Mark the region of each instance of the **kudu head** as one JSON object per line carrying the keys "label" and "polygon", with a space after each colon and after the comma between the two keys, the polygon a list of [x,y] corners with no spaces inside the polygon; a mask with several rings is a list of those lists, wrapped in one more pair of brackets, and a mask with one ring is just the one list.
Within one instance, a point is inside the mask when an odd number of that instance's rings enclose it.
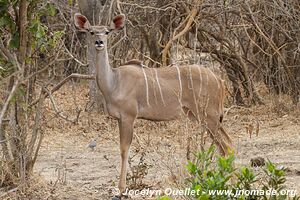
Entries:
{"label": "kudu head", "polygon": [[107,48],[107,36],[111,33],[115,31],[117,31],[123,28],[125,23],[125,16],[123,15],[118,15],[114,17],[112,21],[110,26],[102,26],[96,25],[98,26],[92,26],[84,15],[77,13],[74,16],[74,21],[75,25],[80,31],[89,33],[91,35],[91,39],[94,41],[95,47],[97,51],[101,51],[105,49],[106,46]]}

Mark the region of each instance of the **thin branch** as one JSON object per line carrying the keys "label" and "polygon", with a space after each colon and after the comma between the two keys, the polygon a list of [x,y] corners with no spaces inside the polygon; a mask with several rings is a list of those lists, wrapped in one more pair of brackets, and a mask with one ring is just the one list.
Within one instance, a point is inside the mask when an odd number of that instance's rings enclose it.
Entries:
{"label": "thin branch", "polygon": [[[86,79],[91,80],[95,80],[95,76],[93,75],[87,75],[74,73],[70,75],[64,79],[51,89],[50,93],[52,94],[59,89],[67,82],[71,79],[74,78]],[[31,107],[37,103],[38,103],[39,99],[38,99],[34,101],[28,106]],[[45,98],[49,96],[49,95],[47,92],[45,95]]]}
{"label": "thin branch", "polygon": [[43,104],[45,98],[43,92],[45,91],[42,89],[39,99],[37,107],[35,113],[34,125],[33,127],[32,134],[27,150],[28,148],[28,154],[27,154],[30,159],[32,154],[34,147],[34,145],[36,141],[39,129],[40,125],[39,127],[41,116]]}
{"label": "thin branch", "polygon": [[0,41],[0,49],[2,54],[4,54],[8,62],[10,61],[13,62],[14,61],[14,57],[13,56],[7,49],[4,45],[1,39]]}
{"label": "thin branch", "polygon": [[16,192],[19,188],[21,185],[18,186],[18,187],[8,190],[8,191],[1,194],[0,193],[0,198],[2,198],[10,194],[11,193]]}
{"label": "thin branch", "polygon": [[[5,132],[4,134],[2,126],[3,124],[3,120],[9,106],[10,102],[12,99],[15,93],[16,92],[19,85],[19,79],[21,79],[17,76],[13,86],[2,108],[0,115],[0,139],[1,141],[5,141],[6,139]],[[8,158],[9,158],[9,154],[8,150],[7,145],[6,143],[2,143],[2,147],[4,154],[5,157]]]}
{"label": "thin branch", "polygon": [[59,108],[58,108],[56,103],[51,93],[50,91],[49,93],[49,91],[45,89],[44,91],[47,92],[48,96],[49,97],[52,104],[54,110],[56,114],[60,117],[65,120],[73,123],[77,123],[81,112],[81,110],[77,110],[77,116],[75,118],[71,119],[67,116],[63,115],[62,111],[59,111]]}
{"label": "thin branch", "polygon": [[45,71],[50,67],[56,62],[58,61],[55,59],[52,60],[52,61],[43,68],[31,74],[25,78],[22,82],[23,82],[41,73]]}
{"label": "thin branch", "polygon": [[196,16],[198,12],[198,6],[200,3],[200,1],[197,1],[197,4],[195,5],[187,18],[188,19],[186,25],[183,30],[176,35],[173,36],[168,42],[165,46],[165,47],[162,52],[162,60],[163,66],[166,66],[167,64],[167,55],[171,46],[173,42],[173,41],[177,40],[177,39],[185,34],[189,30],[191,26],[194,21],[194,19]]}
{"label": "thin branch", "polygon": [[37,158],[40,147],[41,147],[42,141],[44,137],[43,130],[40,130],[41,134],[40,132],[40,137],[35,151],[34,154],[32,161],[33,165],[35,163]]}
{"label": "thin branch", "polygon": [[78,63],[82,66],[88,66],[88,63],[84,63],[79,60],[70,52],[66,46],[65,45],[65,49],[69,56]]}

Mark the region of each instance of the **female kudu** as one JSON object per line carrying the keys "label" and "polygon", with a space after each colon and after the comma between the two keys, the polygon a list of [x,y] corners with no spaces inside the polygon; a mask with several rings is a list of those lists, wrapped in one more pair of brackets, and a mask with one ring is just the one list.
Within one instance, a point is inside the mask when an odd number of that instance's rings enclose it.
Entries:
{"label": "female kudu", "polygon": [[[110,115],[118,120],[120,137],[121,167],[121,173],[118,187],[121,195],[125,191],[126,183],[126,167],[128,160],[128,153],[132,141],[134,120],[139,119],[144,119],[156,121],[166,121],[179,118],[183,113],[193,120],[200,122],[205,122],[208,131],[222,155],[226,153],[230,139],[223,129],[221,125],[224,110],[223,103],[225,95],[224,84],[222,80],[215,76],[211,70],[197,65],[174,66],[161,68],[149,68],[145,67],[138,62],[132,62],[118,68],[111,68],[108,57],[107,46],[107,38],[113,32],[123,28],[125,21],[125,15],[119,15],[113,18],[111,26],[91,26],[86,17],[77,13],[74,17],[77,28],[90,34],[89,38],[95,46],[96,54],[95,66],[96,70],[96,81],[100,90],[104,97],[106,105],[107,111]],[[227,142],[222,139],[223,134],[226,138]],[[223,133],[219,135],[219,129]]]}

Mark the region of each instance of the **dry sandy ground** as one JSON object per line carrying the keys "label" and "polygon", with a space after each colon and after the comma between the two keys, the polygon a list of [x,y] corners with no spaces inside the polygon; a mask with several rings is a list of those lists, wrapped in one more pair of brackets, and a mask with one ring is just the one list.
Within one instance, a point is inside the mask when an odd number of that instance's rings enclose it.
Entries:
{"label": "dry sandy ground", "polygon": [[[82,112],[79,122],[75,125],[60,119],[55,119],[50,105],[45,111],[48,121],[44,141],[34,171],[53,189],[45,195],[45,199],[68,199],[75,200],[84,199],[88,200],[93,199],[107,200],[111,197],[118,180],[120,158],[119,153],[119,141],[117,125],[115,121],[106,116],[95,113]],[[261,156],[281,166],[288,167],[287,180],[287,188],[300,190],[300,119],[298,111],[285,111],[284,109],[275,111],[270,105],[255,107],[250,109],[244,108],[231,108],[225,120],[225,125],[234,140],[237,159],[237,164],[249,165],[250,159],[257,156]],[[135,126],[135,136],[131,151],[131,168],[130,172],[134,171],[139,162],[141,168],[145,169],[145,175],[142,179],[144,186],[159,189],[169,187],[176,187],[182,183],[180,178],[184,172],[184,165],[186,158],[187,134],[194,134],[197,130],[187,122],[156,123],[143,121],[138,121]],[[84,110],[87,100],[87,91],[85,87],[67,85],[55,95],[59,107],[64,109],[67,115],[75,114],[71,112],[78,106]],[[244,128],[250,124],[255,124],[258,119],[260,126],[259,135],[250,139]],[[87,147],[92,138],[97,138],[97,146],[94,151]],[[138,178],[136,185],[142,186]],[[129,183],[133,183],[132,178]]]}

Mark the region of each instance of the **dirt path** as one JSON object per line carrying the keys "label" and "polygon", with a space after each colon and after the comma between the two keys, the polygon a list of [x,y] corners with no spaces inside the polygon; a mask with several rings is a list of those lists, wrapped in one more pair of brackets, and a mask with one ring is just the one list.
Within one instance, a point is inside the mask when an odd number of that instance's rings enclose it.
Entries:
{"label": "dirt path", "polygon": [[[119,140],[116,122],[109,118],[95,113],[90,114],[83,112],[78,124],[74,125],[55,118],[48,123],[45,133],[45,138],[34,171],[39,174],[44,180],[55,188],[52,195],[52,199],[88,199],[110,199],[113,191],[117,184],[119,169]],[[300,118],[295,115],[282,115],[272,114],[263,107],[247,109],[232,109],[226,118],[225,123],[228,131],[233,135],[237,160],[237,164],[244,164],[248,165],[252,157],[260,156],[269,159],[277,164],[289,168],[287,175],[287,181],[288,189],[297,189],[300,193]],[[135,137],[131,151],[132,159],[132,167],[140,162],[145,167],[147,174],[143,179],[143,184],[156,189],[173,184],[180,184],[180,174],[184,169],[183,165],[186,160],[186,135],[187,129],[184,123],[173,122],[167,123],[151,123],[143,121],[138,121],[135,126]],[[70,88],[66,88],[56,95],[57,102],[67,110],[72,110],[74,99],[70,100],[67,99],[71,92]],[[258,137],[254,136],[250,139],[244,128],[258,120],[260,124],[260,131]],[[76,104],[83,109],[87,98],[83,93],[88,92],[83,89],[80,95],[76,95]],[[91,138],[97,138],[97,146],[94,151],[87,147]],[[48,118],[54,116],[49,106],[46,110]]]}

